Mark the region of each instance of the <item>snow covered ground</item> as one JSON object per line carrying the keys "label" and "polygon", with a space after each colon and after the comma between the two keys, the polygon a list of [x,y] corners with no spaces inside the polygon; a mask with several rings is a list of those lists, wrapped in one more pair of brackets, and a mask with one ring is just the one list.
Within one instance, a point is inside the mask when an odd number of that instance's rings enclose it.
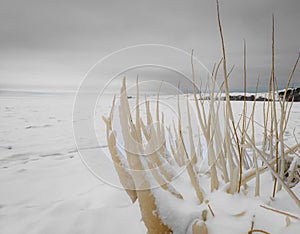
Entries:
{"label": "snow covered ground", "polygon": [[[92,175],[82,162],[76,148],[73,135],[72,124],[72,111],[74,96],[70,94],[38,94],[15,93],[0,95],[0,224],[0,233],[10,234],[21,233],[140,233],[146,233],[146,229],[142,221],[138,204],[132,204],[124,191],[106,184]],[[266,174],[262,179],[262,194],[261,198],[248,198],[254,196],[253,187],[249,188],[247,196],[241,195],[230,196],[220,190],[207,196],[215,213],[216,217],[208,221],[207,225],[210,233],[244,233],[250,229],[253,215],[255,215],[255,228],[263,229],[271,233],[299,233],[300,227],[299,220],[291,219],[291,225],[286,229],[286,216],[263,209],[258,205],[268,205],[285,211],[300,217],[300,211],[294,204],[285,191],[279,192],[274,202],[270,199],[272,183],[271,176]],[[295,103],[293,107],[289,125],[285,136],[291,144],[295,143],[294,135],[300,140],[300,103]],[[111,96],[104,100],[104,105],[97,109],[99,116],[108,114],[111,103]],[[102,130],[99,134],[100,144],[106,144],[105,136],[104,123],[99,121],[98,129]],[[233,106],[235,113],[240,113],[242,109],[242,102],[234,102]],[[261,113],[262,103],[257,103],[257,118],[262,120]],[[294,187],[294,191],[300,198],[300,185]],[[87,144],[85,150],[93,151],[95,146]],[[174,102],[176,98],[164,100]],[[113,170],[111,174],[117,174]]]}
{"label": "snow covered ground", "polygon": [[118,233],[122,230],[126,233],[145,233],[145,228],[140,221],[140,217],[138,204],[132,205],[123,190],[112,187],[95,178],[82,163],[75,146],[72,127],[72,110],[74,97],[70,95],[14,95],[1,96],[0,100],[1,114],[0,121],[1,125],[0,142],[0,233],[12,234],[20,233]]}

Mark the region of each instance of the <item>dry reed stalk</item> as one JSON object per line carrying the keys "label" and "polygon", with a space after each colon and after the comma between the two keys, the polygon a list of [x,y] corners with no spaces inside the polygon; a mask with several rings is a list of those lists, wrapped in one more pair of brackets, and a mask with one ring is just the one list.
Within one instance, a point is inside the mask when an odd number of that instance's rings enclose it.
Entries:
{"label": "dry reed stalk", "polygon": [[299,208],[300,208],[300,201],[299,199],[293,191],[288,187],[280,176],[273,168],[268,161],[266,157],[266,154],[257,148],[251,140],[247,134],[246,136],[248,139],[249,143],[256,151],[260,157],[264,162],[269,169],[269,170],[278,181],[284,188],[288,193],[290,196],[294,201]]}
{"label": "dry reed stalk", "polygon": [[197,163],[197,159],[195,147],[193,136],[193,131],[191,125],[191,119],[189,106],[188,97],[187,95],[187,99],[186,103],[187,107],[188,121],[188,129],[189,135],[190,149],[191,161],[190,161],[192,165],[196,165]]}
{"label": "dry reed stalk", "polygon": [[253,215],[252,218],[251,223],[251,227],[250,231],[252,231],[254,228],[254,223],[255,215]]}
{"label": "dry reed stalk", "polygon": [[[192,184],[194,188],[198,199],[200,203],[202,203],[204,199],[203,191],[200,186],[196,175],[193,167],[191,163],[188,163],[186,167]],[[180,130],[180,135],[179,135],[181,139],[185,154],[187,159],[189,159],[188,155],[183,139],[182,133]]]}
{"label": "dry reed stalk", "polygon": [[[276,100],[275,93],[276,92],[275,85],[275,38],[274,34],[275,34],[274,15],[272,15],[272,64],[271,77],[270,84],[271,82],[272,100],[272,114],[274,119],[273,124],[274,122],[275,136],[275,149],[276,165],[275,163],[276,169],[276,173],[280,172],[279,171],[279,136],[277,122],[276,104]],[[277,178],[274,178],[274,182],[273,191],[272,197],[275,197],[276,192]]]}
{"label": "dry reed stalk", "polygon": [[[253,148],[252,150],[253,158],[255,169],[256,180],[255,181],[255,196],[259,196],[260,194],[260,178],[259,167],[258,165],[256,152]],[[254,117],[256,102],[256,98],[255,98],[252,109],[251,118],[252,132],[251,141],[255,143],[255,132],[254,121]],[[258,81],[256,87],[256,96],[257,96],[259,80]]]}
{"label": "dry reed stalk", "polygon": [[[197,98],[196,91],[196,87],[194,74],[193,55],[192,53],[191,60],[192,72],[192,76],[194,87],[193,93],[196,106],[197,113],[198,119],[200,123],[200,126],[204,134],[206,141],[206,142],[208,149],[208,159],[210,168],[211,176],[211,191],[218,189],[219,184],[218,179],[216,167],[216,163],[215,165],[216,160],[215,153],[211,139],[210,132],[212,126],[209,126],[206,120],[205,111],[203,102],[200,102],[201,104],[203,116],[201,115],[200,110],[199,104]],[[180,113],[180,109],[178,105],[179,115]]]}
{"label": "dry reed stalk", "polygon": [[[246,176],[245,174],[242,180],[242,185],[244,185],[250,181],[254,178],[256,178],[258,172],[259,175],[264,173],[264,172],[268,171],[268,167],[263,166],[261,167],[252,169],[249,173],[248,172]],[[275,161],[274,159],[273,163],[274,165]]]}
{"label": "dry reed stalk", "polygon": [[[280,174],[282,178],[284,175],[285,158],[284,157],[284,145],[285,147],[284,140],[284,135],[285,131],[288,121],[290,115],[291,109],[293,102],[292,102],[288,111],[288,115],[286,114],[286,110],[288,103],[285,106],[286,100],[287,90],[296,70],[299,60],[300,56],[300,52],[294,65],[288,81],[286,85],[286,88],[283,97],[281,110],[280,125],[279,130],[280,128],[279,138],[281,154],[281,161]],[[279,191],[281,189],[281,185],[279,185],[278,188]],[[286,123],[283,122],[286,120]]]}
{"label": "dry reed stalk", "polygon": [[138,139],[140,144],[143,142],[141,142],[142,136],[140,122],[140,110],[139,95],[139,91],[138,78],[137,76],[136,85],[136,122],[137,136]]}
{"label": "dry reed stalk", "polygon": [[187,154],[185,151],[186,150],[184,146],[184,141],[182,137],[182,128],[181,117],[180,100],[179,93],[177,96],[177,104],[178,110],[177,108],[178,114],[178,121],[176,138],[177,142],[176,147],[177,145],[177,156],[180,163],[179,165],[182,166],[186,165],[188,162],[189,164]]}
{"label": "dry reed stalk", "polygon": [[118,174],[118,176],[122,185],[125,189],[133,204],[137,200],[137,195],[135,189],[135,185],[133,179],[131,175],[125,168],[126,166],[122,164],[122,160],[120,160],[120,156],[117,151],[116,147],[116,143],[115,134],[112,130],[112,126],[113,112],[115,104],[115,95],[113,101],[113,102],[109,117],[107,118],[103,117],[103,119],[106,125],[106,134],[108,145],[109,150],[113,161],[114,162],[114,166]]}
{"label": "dry reed stalk", "polygon": [[265,153],[266,149],[266,145],[267,133],[266,135],[267,131],[266,133],[265,128],[267,128],[267,124],[265,124],[269,122],[267,121],[266,120],[267,117],[266,112],[266,93],[263,101],[263,124],[264,128],[263,135],[263,147],[262,147]]}
{"label": "dry reed stalk", "polygon": [[[203,120],[201,116],[199,104],[197,97],[195,78],[194,66],[193,61],[193,52],[192,50],[191,59],[192,76],[193,86],[193,93],[196,107],[198,119],[202,130],[205,129],[204,121]],[[205,132],[204,133],[205,135]]]}
{"label": "dry reed stalk", "polygon": [[259,206],[263,208],[274,212],[277,213],[293,218],[297,220],[299,220],[299,217],[296,216],[280,210],[269,207],[262,205]]}
{"label": "dry reed stalk", "polygon": [[259,229],[253,229],[249,231],[248,234],[257,233],[271,234],[269,232]]}
{"label": "dry reed stalk", "polygon": [[[226,100],[225,121],[226,119],[225,126],[225,138],[230,138],[229,121],[230,121],[233,128],[236,129],[231,105],[230,101],[229,92],[227,69],[226,59],[225,44],[222,29],[219,6],[219,0],[216,0],[217,6],[217,15],[219,28],[219,32],[220,34],[222,47],[223,61],[224,81],[225,90],[226,96]],[[236,131],[234,131],[234,135],[236,139],[235,139],[237,143],[237,147],[239,158],[239,179],[237,191],[240,192],[240,188],[242,177],[242,160],[243,160],[238,136]],[[226,146],[228,150],[230,148],[230,144],[227,140],[227,144],[224,145]],[[234,173],[231,173],[232,177]],[[230,154],[227,156],[230,157]]]}
{"label": "dry reed stalk", "polygon": [[[246,124],[247,105],[246,100],[246,95],[247,85],[246,81],[247,77],[246,58],[246,42],[244,39],[244,49],[243,53],[244,61],[243,67],[244,73],[243,79],[244,89],[244,95],[243,106],[242,123],[241,142],[241,154],[243,158],[245,160],[245,140]],[[241,186],[242,180],[242,172],[240,169],[239,182],[239,191]],[[240,168],[243,166],[241,165],[243,162],[241,159],[240,164]],[[245,163],[245,162],[244,160],[244,165]]]}
{"label": "dry reed stalk", "polygon": [[[210,139],[208,144],[213,144],[215,149],[214,148],[215,162],[217,166],[218,166],[222,173],[223,174],[225,183],[229,182],[229,180],[226,162],[225,156],[222,147],[224,140],[223,141],[222,136],[219,117],[218,113],[219,113],[221,101],[219,99],[216,104],[215,94],[216,78],[222,60],[220,60],[212,74],[212,85],[210,97],[209,113],[208,118],[208,129],[212,129],[211,130],[208,135]],[[215,108],[215,104],[217,105]]]}
{"label": "dry reed stalk", "polygon": [[215,215],[210,204],[208,200],[205,201],[205,202],[207,205],[213,217],[215,216]]}
{"label": "dry reed stalk", "polygon": [[288,109],[286,117],[284,123],[283,132],[285,132],[289,119],[290,118],[291,110],[292,107],[294,102],[294,96],[293,98],[290,105],[289,106],[288,108],[288,102],[287,105],[286,109]]}
{"label": "dry reed stalk", "polygon": [[296,145],[292,147],[288,147],[287,145],[284,146],[288,149],[284,152],[284,155],[289,155],[287,154],[293,153],[296,155],[294,156],[300,157],[296,152],[300,147],[300,144],[296,144]]}

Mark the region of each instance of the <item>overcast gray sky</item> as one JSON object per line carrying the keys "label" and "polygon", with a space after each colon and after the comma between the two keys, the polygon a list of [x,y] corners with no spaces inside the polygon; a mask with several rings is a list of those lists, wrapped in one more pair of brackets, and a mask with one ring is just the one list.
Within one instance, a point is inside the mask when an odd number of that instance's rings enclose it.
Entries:
{"label": "overcast gray sky", "polygon": [[[166,0],[154,1],[134,0],[130,1],[62,0],[37,1],[27,0],[1,0],[0,15],[0,89],[40,89],[44,90],[63,89],[76,89],[85,74],[92,65],[107,54],[127,46],[146,43],[158,43],[170,45],[188,51],[194,49],[197,56],[209,69],[221,58],[220,42],[216,14],[215,0],[194,0],[182,1]],[[271,58],[271,17],[274,12],[276,27],[276,75],[280,87],[283,87],[294,63],[300,48],[300,0],[238,0],[221,0],[221,14],[227,49],[229,67],[235,64],[235,69],[230,80],[230,89],[235,90],[242,90],[242,62],[243,38],[247,40],[248,58],[248,85],[250,90],[254,89],[259,74],[261,82],[260,90],[265,89],[269,78]],[[300,69],[298,69],[294,81],[295,85],[300,85]]]}

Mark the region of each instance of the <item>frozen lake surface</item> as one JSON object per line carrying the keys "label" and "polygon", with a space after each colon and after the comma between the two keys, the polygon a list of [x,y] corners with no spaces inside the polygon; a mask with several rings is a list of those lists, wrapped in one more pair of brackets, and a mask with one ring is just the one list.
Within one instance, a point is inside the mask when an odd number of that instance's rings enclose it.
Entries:
{"label": "frozen lake surface", "polygon": [[[117,189],[107,185],[93,176],[82,163],[77,151],[74,141],[72,125],[72,111],[74,95],[35,95],[14,94],[12,95],[1,95],[0,100],[1,115],[0,142],[0,182],[1,186],[0,193],[0,233],[108,233],[117,233],[121,230],[128,230],[128,233],[142,233],[146,231],[140,221],[138,204],[132,205],[123,190]],[[117,219],[119,225],[114,225]]]}
{"label": "frozen lake surface", "polygon": [[[52,233],[145,233],[146,229],[142,223],[138,203],[132,204],[124,191],[110,186],[93,176],[81,161],[74,141],[72,125],[72,111],[74,99],[74,94],[38,94],[14,93],[0,95],[0,202],[0,233]],[[300,137],[300,103],[295,103],[292,110],[291,119],[285,136],[293,145]],[[300,213],[286,195],[278,194],[278,208],[281,201],[285,203],[284,207],[291,212]],[[96,112],[99,116],[108,114],[112,97],[106,97]],[[99,132],[99,145],[105,148],[105,127],[101,119],[96,127]],[[232,104],[235,112],[240,113],[242,106],[242,102],[237,102]],[[86,141],[84,150],[93,151],[96,146]],[[296,233],[299,227],[299,222],[291,226],[290,233]],[[262,112],[257,110],[256,114],[259,120]],[[176,102],[176,98],[169,98],[169,103]],[[258,109],[262,107],[262,103],[257,103]],[[296,193],[300,195],[299,185]],[[213,230],[216,234],[218,229]],[[213,194],[211,199],[217,195]]]}

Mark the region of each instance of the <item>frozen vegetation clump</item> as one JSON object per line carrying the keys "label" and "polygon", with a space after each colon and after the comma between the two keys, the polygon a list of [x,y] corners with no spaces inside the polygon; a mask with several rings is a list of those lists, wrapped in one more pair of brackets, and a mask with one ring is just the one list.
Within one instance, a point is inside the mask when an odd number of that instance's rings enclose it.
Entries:
{"label": "frozen vegetation clump", "polygon": [[[287,194],[286,199],[290,199],[299,211],[300,201],[297,195],[299,191],[299,144],[289,145],[284,136],[288,124],[293,101],[286,98],[288,88],[298,64],[299,54],[293,67],[284,92],[278,97],[275,75],[274,58],[274,17],[272,35],[272,65],[269,89],[262,104],[262,124],[258,135],[255,116],[257,106],[256,97],[250,105],[245,98],[242,104],[242,110],[236,118],[233,102],[230,98],[226,60],[226,55],[219,12],[219,6],[217,1],[217,10],[223,57],[215,67],[212,73],[207,86],[210,91],[209,99],[201,97],[202,93],[194,85],[194,91],[191,97],[178,96],[177,123],[167,127],[164,112],[159,110],[159,102],[161,97],[157,94],[157,102],[153,116],[149,100],[145,101],[145,115],[141,115],[138,80],[134,110],[130,107],[124,78],[120,95],[120,102],[117,110],[121,129],[120,133],[115,131],[112,124],[115,110],[116,97],[113,101],[110,115],[103,118],[106,124],[106,134],[110,153],[121,183],[132,201],[139,203],[142,219],[149,234],[160,233],[215,233],[222,232],[213,226],[228,227],[232,232],[267,233],[275,221],[285,218],[285,225],[280,231],[287,232],[292,225],[296,231],[299,226],[299,216],[285,211],[282,205],[280,209],[270,206],[277,196]],[[191,126],[191,108],[196,112],[198,130]],[[222,67],[224,77],[222,85],[217,89],[216,78]],[[244,44],[244,90],[246,98],[246,44]],[[123,136],[125,150],[119,149],[116,138],[117,133]],[[257,221],[256,215],[266,215],[265,222]],[[261,144],[257,144],[259,134],[261,134]],[[266,196],[272,197],[267,201],[261,198]],[[223,92],[226,96],[225,100],[220,99]],[[191,69],[193,70],[193,54],[191,60]],[[192,79],[195,84],[195,79],[193,75]]]}

